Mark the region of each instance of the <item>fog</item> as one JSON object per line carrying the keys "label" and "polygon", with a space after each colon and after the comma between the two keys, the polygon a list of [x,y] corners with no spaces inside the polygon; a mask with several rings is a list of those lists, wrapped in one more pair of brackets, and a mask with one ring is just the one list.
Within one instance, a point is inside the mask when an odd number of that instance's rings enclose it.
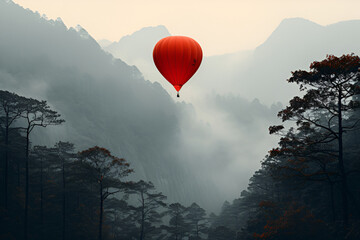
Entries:
{"label": "fog", "polygon": [[[202,172],[201,176],[210,175],[217,187],[223,191],[222,195],[229,199],[236,197],[240,190],[246,188],[249,177],[260,166],[260,162],[270,149],[275,146],[278,138],[268,135],[268,127],[279,122],[275,115],[293,96],[301,94],[296,86],[285,82],[291,75],[291,71],[299,69],[308,69],[311,62],[324,59],[327,54],[341,55],[345,53],[359,53],[358,46],[360,35],[352,29],[359,29],[360,21],[348,21],[327,26],[323,26],[302,18],[284,19],[280,24],[262,45],[253,50],[236,52],[228,54],[205,57],[198,71],[180,91],[181,98],[177,99],[173,88],[161,75],[156,69],[152,61],[152,50],[157,41],[172,34],[163,26],[146,27],[122,38],[117,42],[102,44],[103,49],[131,65],[137,66],[145,78],[153,82],[159,82],[175,101],[185,101],[191,103],[192,111],[197,116],[189,123],[183,120],[182,136],[184,145],[181,149],[183,160],[191,161],[196,157],[196,170]],[[196,119],[200,120],[206,127],[195,125]],[[341,36],[352,36],[345,39]]]}
{"label": "fog", "polygon": [[[145,28],[114,43],[105,40],[98,43],[80,25],[74,28],[65,26],[61,19],[52,20],[10,2],[0,0],[0,88],[29,97],[47,100],[51,106],[59,112],[66,121],[64,125],[35,132],[32,143],[51,145],[60,140],[74,142],[79,150],[97,145],[108,148],[114,155],[128,159],[135,171],[134,177],[152,181],[158,189],[168,196],[169,202],[180,202],[187,205],[195,201],[208,210],[218,212],[223,202],[239,196],[241,191],[246,188],[249,178],[260,165],[260,161],[277,142],[277,138],[268,135],[268,127],[278,122],[276,114],[294,94],[298,94],[297,89],[286,82],[292,71],[301,68],[307,68],[312,61],[322,59],[328,54],[359,53],[356,47],[360,39],[360,34],[354,30],[360,27],[360,21],[345,22],[324,27],[303,19],[287,19],[282,22],[265,43],[254,50],[204,58],[199,70],[181,91],[181,98],[177,100],[175,91],[157,71],[152,62],[152,49],[158,39],[172,34],[163,26]],[[103,44],[105,51],[98,44]],[[339,36],[352,36],[344,38]]]}
{"label": "fog", "polygon": [[[1,56],[0,61],[1,89],[12,91],[24,96],[47,100],[51,106],[59,112],[67,122],[62,126],[39,130],[32,139],[33,145],[40,144],[51,145],[60,140],[74,142],[79,150],[97,145],[108,148],[113,154],[127,159],[136,172],[133,177],[152,181],[158,189],[168,196],[170,202],[180,201],[184,204],[197,202],[208,209],[216,210],[225,199],[226,195],[230,196],[239,194],[240,188],[230,176],[224,179],[224,173],[234,160],[226,141],[216,139],[213,133],[214,127],[200,120],[191,103],[175,102],[159,83],[153,83],[144,79],[136,67],[131,66],[103,51],[95,40],[81,27],[67,28],[60,19],[51,20],[11,3],[1,2],[0,15],[0,29],[2,33],[0,41]],[[235,187],[222,186],[218,180],[226,182]]]}

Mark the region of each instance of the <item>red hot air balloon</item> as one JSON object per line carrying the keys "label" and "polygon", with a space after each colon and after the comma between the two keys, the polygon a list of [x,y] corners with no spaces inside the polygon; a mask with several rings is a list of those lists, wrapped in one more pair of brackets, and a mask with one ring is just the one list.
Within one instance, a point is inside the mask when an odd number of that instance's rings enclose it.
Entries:
{"label": "red hot air balloon", "polygon": [[153,53],[153,59],[156,66],[159,71],[174,87],[178,93],[177,95],[179,98],[179,92],[182,87],[195,73],[199,67],[201,63],[202,59],[202,50],[200,46],[196,41],[191,38],[183,36],[170,36],[164,38],[157,42],[154,48]]}

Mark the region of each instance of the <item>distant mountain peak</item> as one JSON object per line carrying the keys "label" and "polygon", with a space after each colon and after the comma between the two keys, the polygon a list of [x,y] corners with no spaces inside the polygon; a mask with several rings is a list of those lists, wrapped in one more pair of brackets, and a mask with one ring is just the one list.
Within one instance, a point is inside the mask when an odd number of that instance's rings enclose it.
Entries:
{"label": "distant mountain peak", "polygon": [[138,38],[156,36],[162,36],[166,35],[167,36],[171,35],[168,30],[164,25],[159,25],[157,26],[152,26],[144,27],[139,30],[136,31],[129,35],[127,35],[121,38],[119,41],[120,42],[125,40],[125,41],[130,38]]}
{"label": "distant mountain peak", "polygon": [[78,32],[83,31],[81,30],[85,30],[81,25],[77,24],[74,29]]}
{"label": "distant mountain peak", "polygon": [[360,19],[355,19],[357,20],[347,20],[338,22],[331,24],[325,26],[328,27],[336,27],[340,26],[341,27],[345,26],[349,27],[351,25],[356,25],[357,28],[360,23]]}
{"label": "distant mountain peak", "polygon": [[62,19],[60,17],[56,17],[58,18],[54,21],[58,22],[63,23]]}
{"label": "distant mountain peak", "polygon": [[260,49],[267,45],[275,45],[287,43],[292,40],[297,38],[301,38],[305,35],[312,35],[318,33],[325,28],[325,27],[309,20],[302,18],[287,18],[282,20],[278,26],[266,40],[266,41],[255,49]]}
{"label": "distant mountain peak", "polygon": [[279,25],[279,27],[285,25],[291,24],[292,25],[296,24],[300,25],[301,24],[306,25],[304,24],[316,25],[320,26],[320,25],[314,22],[304,18],[298,17],[294,17],[296,18],[286,18],[281,21]]}
{"label": "distant mountain peak", "polygon": [[101,40],[97,40],[98,44],[102,47],[100,48],[106,48],[107,47],[111,44],[113,43],[109,40],[107,39],[99,39]]}
{"label": "distant mountain peak", "polygon": [[13,4],[14,2],[11,0],[0,0],[1,1],[2,1],[9,4]]}
{"label": "distant mountain peak", "polygon": [[75,29],[82,38],[87,39],[91,38],[90,34],[80,25],[78,25],[80,24],[76,25]]}
{"label": "distant mountain peak", "polygon": [[323,28],[323,26],[309,20],[302,18],[287,18],[283,20],[282,20],[278,26],[274,31],[272,35],[274,34],[283,33],[288,33],[300,31],[303,31],[307,29],[318,29]]}
{"label": "distant mountain peak", "polygon": [[139,30],[135,32],[134,33],[142,31],[146,31],[149,30],[151,31],[156,30],[160,30],[168,32],[168,29],[163,25],[158,25],[156,26],[150,26],[144,27]]}

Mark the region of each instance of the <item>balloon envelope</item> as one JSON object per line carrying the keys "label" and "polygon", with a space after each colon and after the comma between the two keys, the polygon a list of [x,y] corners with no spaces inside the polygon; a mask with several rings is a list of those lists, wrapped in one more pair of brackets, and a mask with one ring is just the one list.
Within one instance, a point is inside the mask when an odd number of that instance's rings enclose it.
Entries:
{"label": "balloon envelope", "polygon": [[203,54],[200,45],[196,41],[191,38],[183,36],[169,36],[158,41],[154,48],[153,53],[153,59],[156,66],[160,73],[173,85],[175,89],[179,92],[181,88],[195,73],[199,67],[201,63]]}

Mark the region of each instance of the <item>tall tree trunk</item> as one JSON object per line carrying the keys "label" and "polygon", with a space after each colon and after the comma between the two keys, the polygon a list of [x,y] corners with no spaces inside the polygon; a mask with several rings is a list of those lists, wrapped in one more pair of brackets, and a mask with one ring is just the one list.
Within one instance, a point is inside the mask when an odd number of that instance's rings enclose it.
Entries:
{"label": "tall tree trunk", "polygon": [[65,216],[66,212],[65,203],[65,183],[65,161],[63,157],[62,159],[62,178],[63,184],[62,195],[62,239],[65,240],[66,236],[65,235]]}
{"label": "tall tree trunk", "polygon": [[103,214],[103,191],[102,180],[100,183],[100,208],[99,225],[99,233],[98,240],[102,240],[102,230]]}
{"label": "tall tree trunk", "polygon": [[343,137],[342,116],[342,90],[339,86],[338,109],[338,141],[339,155],[338,160],[340,173],[341,177],[342,187],[342,199],[343,219],[343,223],[345,228],[347,228],[349,223],[348,220],[348,206],[347,191],[348,193],[347,186],[347,178],[344,165],[343,156]]}
{"label": "tall tree trunk", "polygon": [[116,232],[117,215],[116,209],[114,212],[114,222],[112,226],[112,230],[113,240],[116,240],[117,239]]}
{"label": "tall tree trunk", "polygon": [[142,217],[141,221],[141,225],[140,240],[143,240],[144,236],[144,231],[145,215],[145,205],[143,193],[141,191],[142,207],[142,213],[141,217]]}
{"label": "tall tree trunk", "polygon": [[178,240],[178,216],[176,216],[176,220],[175,229],[176,229],[175,232],[176,236],[175,234],[175,240]]}
{"label": "tall tree trunk", "polygon": [[142,212],[141,226],[140,239],[141,240],[143,240],[144,234],[144,213]]}
{"label": "tall tree trunk", "polygon": [[333,188],[334,184],[333,182],[330,182],[330,198],[331,202],[332,216],[333,222],[337,221],[336,220],[335,208],[334,199],[334,192]]}
{"label": "tall tree trunk", "polygon": [[41,232],[41,239],[43,240],[44,238],[44,229],[43,222],[44,224],[43,207],[43,158],[41,158],[40,169],[41,170],[40,175],[40,216]]}
{"label": "tall tree trunk", "polygon": [[355,212],[356,212],[359,217],[360,215],[360,211],[359,204],[357,200],[351,191],[348,189],[348,192],[349,200],[353,203],[356,210]]}
{"label": "tall tree trunk", "polygon": [[18,159],[17,164],[17,187],[20,188],[20,181],[21,175],[20,170],[21,172],[20,167],[20,159]]}
{"label": "tall tree trunk", "polygon": [[28,238],[28,214],[29,196],[29,128],[27,129],[26,142],[26,147],[25,166],[26,171],[25,180],[25,207],[24,226],[24,239],[27,240]]}
{"label": "tall tree trunk", "polygon": [[4,175],[5,181],[5,197],[4,195],[5,201],[5,208],[7,211],[8,207],[8,168],[9,162],[8,158],[9,146],[9,132],[8,119],[8,115],[7,113],[6,119],[5,136],[5,171]]}
{"label": "tall tree trunk", "polygon": [[198,222],[196,222],[196,236],[198,240],[199,238],[199,231]]}

